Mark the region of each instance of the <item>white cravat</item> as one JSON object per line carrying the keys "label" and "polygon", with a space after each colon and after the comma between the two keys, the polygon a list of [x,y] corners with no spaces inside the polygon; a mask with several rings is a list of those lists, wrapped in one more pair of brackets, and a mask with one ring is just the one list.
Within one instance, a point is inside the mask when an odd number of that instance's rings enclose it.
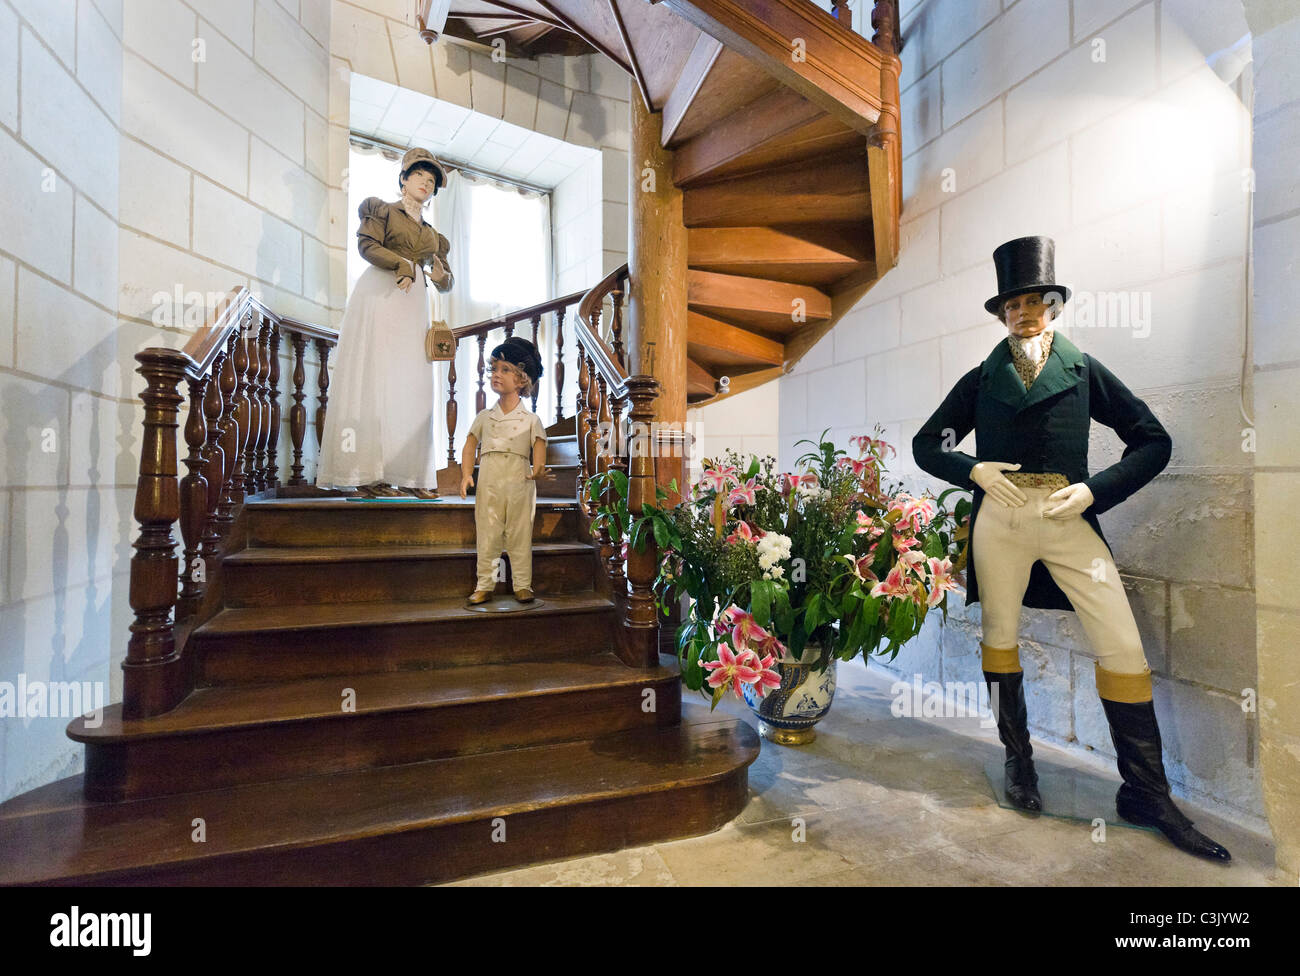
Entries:
{"label": "white cravat", "polygon": [[1043,331],[1033,337],[1025,337],[1011,336],[1012,340],[1016,342],[1023,354],[1032,362],[1041,367],[1045,358],[1044,353],[1044,347],[1047,335],[1054,330],[1052,326],[1047,326]]}

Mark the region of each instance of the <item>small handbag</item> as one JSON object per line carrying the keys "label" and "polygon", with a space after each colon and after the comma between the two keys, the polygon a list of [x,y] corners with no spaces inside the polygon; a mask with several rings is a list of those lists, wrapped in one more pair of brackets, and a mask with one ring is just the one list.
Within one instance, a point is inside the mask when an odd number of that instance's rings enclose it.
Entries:
{"label": "small handbag", "polygon": [[[427,359],[431,362],[449,361],[455,358],[457,341],[448,323],[444,320],[431,317],[431,322],[425,336],[425,351]],[[434,285],[426,267],[424,271],[431,289]],[[433,316],[438,314],[435,302]]]}

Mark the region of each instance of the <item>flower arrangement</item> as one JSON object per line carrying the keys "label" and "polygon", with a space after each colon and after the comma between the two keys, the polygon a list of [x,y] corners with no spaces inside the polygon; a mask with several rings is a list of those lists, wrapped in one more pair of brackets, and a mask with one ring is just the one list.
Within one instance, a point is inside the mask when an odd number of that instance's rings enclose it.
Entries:
{"label": "flower arrangement", "polygon": [[[947,616],[947,593],[956,588],[954,574],[964,568],[971,500],[961,497],[951,512],[943,507],[950,488],[936,498],[911,496],[898,485],[882,490],[885,455],[895,450],[877,436],[853,437],[856,458],[832,444],[825,433],[797,460],[795,472],[777,473],[773,457],[745,459],[731,450],[716,461],[705,460],[703,473],[676,507],[648,506],[639,518],[629,519],[625,501],[601,511],[600,517],[619,519],[629,543],[640,552],[652,532],[663,555],[654,591],[662,609],[686,595],[691,606],[676,635],[684,682],[693,690],[711,689],[714,707],[729,688],[740,698],[746,683],[761,697],[781,682],[772,664],[783,658],[802,661],[805,648],[818,648],[814,669],[824,671],[832,657],[846,661],[861,653],[895,654],[918,633],[928,612],[937,607]],[[615,483],[625,500],[627,482]]]}

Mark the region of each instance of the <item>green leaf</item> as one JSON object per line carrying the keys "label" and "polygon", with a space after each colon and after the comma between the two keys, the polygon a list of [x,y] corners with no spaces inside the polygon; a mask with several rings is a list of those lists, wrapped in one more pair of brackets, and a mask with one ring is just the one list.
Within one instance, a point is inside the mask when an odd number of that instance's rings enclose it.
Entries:
{"label": "green leaf", "polygon": [[772,595],[772,581],[764,580],[753,580],[751,584],[751,611],[758,626],[766,628],[769,624]]}
{"label": "green leaf", "polygon": [[712,712],[721,700],[727,689],[721,686],[713,690],[713,692],[710,710]]}

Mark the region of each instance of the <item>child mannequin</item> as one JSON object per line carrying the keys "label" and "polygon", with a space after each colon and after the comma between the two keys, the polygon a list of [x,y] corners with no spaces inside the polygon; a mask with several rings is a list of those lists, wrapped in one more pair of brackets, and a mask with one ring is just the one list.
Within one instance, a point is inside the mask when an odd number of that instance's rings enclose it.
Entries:
{"label": "child mannequin", "polygon": [[534,600],[531,585],[531,537],[535,513],[537,480],[551,476],[545,464],[547,438],[539,417],[525,407],[520,397],[530,395],[543,370],[537,348],[526,339],[511,337],[491,353],[491,388],[499,397],[497,405],[478,414],[471,425],[462,454],[460,495],[463,499],[474,482],[472,475],[476,450],[483,444],[476,498],[477,584],[468,601],[473,606],[487,602],[495,586],[495,565],[503,548],[509,554],[516,600],[523,604]]}

